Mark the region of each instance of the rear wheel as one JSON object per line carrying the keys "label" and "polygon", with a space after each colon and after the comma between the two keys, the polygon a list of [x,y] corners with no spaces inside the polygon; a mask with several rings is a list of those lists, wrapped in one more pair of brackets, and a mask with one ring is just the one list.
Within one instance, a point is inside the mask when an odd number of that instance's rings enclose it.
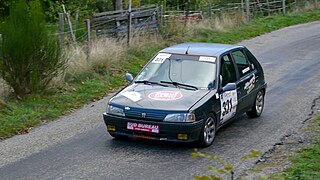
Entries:
{"label": "rear wheel", "polygon": [[247,115],[250,117],[254,117],[252,118],[259,117],[261,115],[264,107],[264,92],[265,91],[261,90],[257,93],[254,104],[253,105],[252,110],[247,112]]}
{"label": "rear wheel", "polygon": [[216,131],[216,118],[212,115],[214,114],[210,114],[205,118],[205,122],[203,128],[202,128],[200,133],[200,137],[198,141],[198,144],[202,147],[206,147],[210,146],[213,142],[215,137]]}

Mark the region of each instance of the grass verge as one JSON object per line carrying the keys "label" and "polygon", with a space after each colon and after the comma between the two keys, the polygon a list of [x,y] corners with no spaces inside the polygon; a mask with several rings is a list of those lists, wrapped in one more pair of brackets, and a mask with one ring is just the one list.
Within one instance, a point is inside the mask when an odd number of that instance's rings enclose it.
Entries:
{"label": "grass verge", "polygon": [[133,47],[128,49],[125,54],[121,59],[118,67],[113,70],[106,69],[104,70],[79,74],[70,80],[60,88],[58,87],[53,88],[44,94],[38,95],[31,95],[20,101],[9,98],[0,103],[0,138],[5,138],[17,134],[28,132],[30,128],[46,121],[52,120],[73,110],[80,107],[84,104],[98,99],[126,84],[124,76],[124,71],[129,71],[135,75],[153,55],[155,53],[166,46],[182,42],[191,41],[231,43],[235,43],[245,39],[251,38],[277,29],[296,24],[320,20],[320,9],[306,12],[294,14],[290,14],[286,16],[273,16],[264,18],[254,19],[250,24],[240,25],[221,31],[208,28],[201,28],[191,32],[183,32],[175,36],[178,38],[170,38],[171,40],[138,48]]}

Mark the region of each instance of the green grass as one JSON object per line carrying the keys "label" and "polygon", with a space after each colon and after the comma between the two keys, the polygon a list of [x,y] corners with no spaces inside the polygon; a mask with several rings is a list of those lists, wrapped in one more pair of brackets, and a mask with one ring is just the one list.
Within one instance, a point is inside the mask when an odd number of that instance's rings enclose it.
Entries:
{"label": "green grass", "polygon": [[43,94],[31,95],[20,101],[11,98],[5,99],[6,103],[5,107],[0,106],[0,138],[9,137],[16,134],[27,132],[29,128],[46,121],[52,120],[62,115],[66,114],[72,110],[80,107],[87,103],[98,99],[126,84],[124,75],[126,71],[130,72],[136,75],[148,60],[158,51],[167,45],[178,43],[182,41],[196,41],[209,42],[234,43],[272,31],[286,26],[318,20],[320,20],[320,9],[298,14],[293,14],[285,16],[275,16],[264,18],[255,19],[249,24],[239,26],[223,32],[210,29],[203,30],[192,36],[183,38],[179,37],[179,40],[173,40],[157,45],[148,46],[140,49],[132,48],[128,51],[126,56],[122,59],[117,71],[113,71],[105,74],[105,70],[89,74],[85,74],[79,75],[72,79],[62,88],[54,88]]}
{"label": "green grass", "polygon": [[318,141],[313,147],[305,148],[301,150],[297,157],[293,158],[292,159],[293,166],[285,170],[282,174],[285,178],[286,179],[320,179],[320,141]]}
{"label": "green grass", "polygon": [[320,179],[320,139],[319,141],[320,133],[319,135],[320,129],[320,116],[319,116],[314,123],[314,128],[311,128],[318,133],[315,138],[317,139],[314,145],[310,147],[307,147],[303,148],[292,157],[291,158],[292,166],[286,169],[281,172],[275,174],[275,175],[271,176],[271,179]]}
{"label": "green grass", "polygon": [[231,44],[239,42],[243,40],[255,37],[278,29],[292,25],[314,21],[320,20],[320,9],[299,14],[293,13],[286,16],[273,16],[255,19],[252,20],[250,24],[244,24],[234,28],[232,30],[228,30],[224,32],[212,30],[213,29],[205,29],[199,32],[194,36],[186,38],[188,42],[189,41],[213,42],[222,43],[227,43]]}

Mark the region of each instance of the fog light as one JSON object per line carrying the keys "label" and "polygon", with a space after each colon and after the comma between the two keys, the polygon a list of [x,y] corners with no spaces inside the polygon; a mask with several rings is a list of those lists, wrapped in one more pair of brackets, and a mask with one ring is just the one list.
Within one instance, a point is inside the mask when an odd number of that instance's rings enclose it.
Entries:
{"label": "fog light", "polygon": [[178,139],[183,140],[187,140],[188,139],[188,135],[186,134],[178,134]]}
{"label": "fog light", "polygon": [[116,127],[113,125],[107,125],[107,130],[110,131],[116,131]]}

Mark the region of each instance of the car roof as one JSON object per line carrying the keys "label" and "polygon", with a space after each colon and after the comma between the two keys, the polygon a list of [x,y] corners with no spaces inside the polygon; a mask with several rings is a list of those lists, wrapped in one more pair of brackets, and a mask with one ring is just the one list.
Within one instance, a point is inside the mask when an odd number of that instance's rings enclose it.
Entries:
{"label": "car roof", "polygon": [[235,45],[226,44],[212,43],[208,43],[192,42],[188,42],[186,43],[178,44],[164,49],[159,52],[165,53],[180,54],[186,54],[186,51],[188,55],[193,55],[204,56],[202,55],[209,56],[213,56],[218,57],[225,52],[233,49],[238,48],[244,47],[245,46]]}

